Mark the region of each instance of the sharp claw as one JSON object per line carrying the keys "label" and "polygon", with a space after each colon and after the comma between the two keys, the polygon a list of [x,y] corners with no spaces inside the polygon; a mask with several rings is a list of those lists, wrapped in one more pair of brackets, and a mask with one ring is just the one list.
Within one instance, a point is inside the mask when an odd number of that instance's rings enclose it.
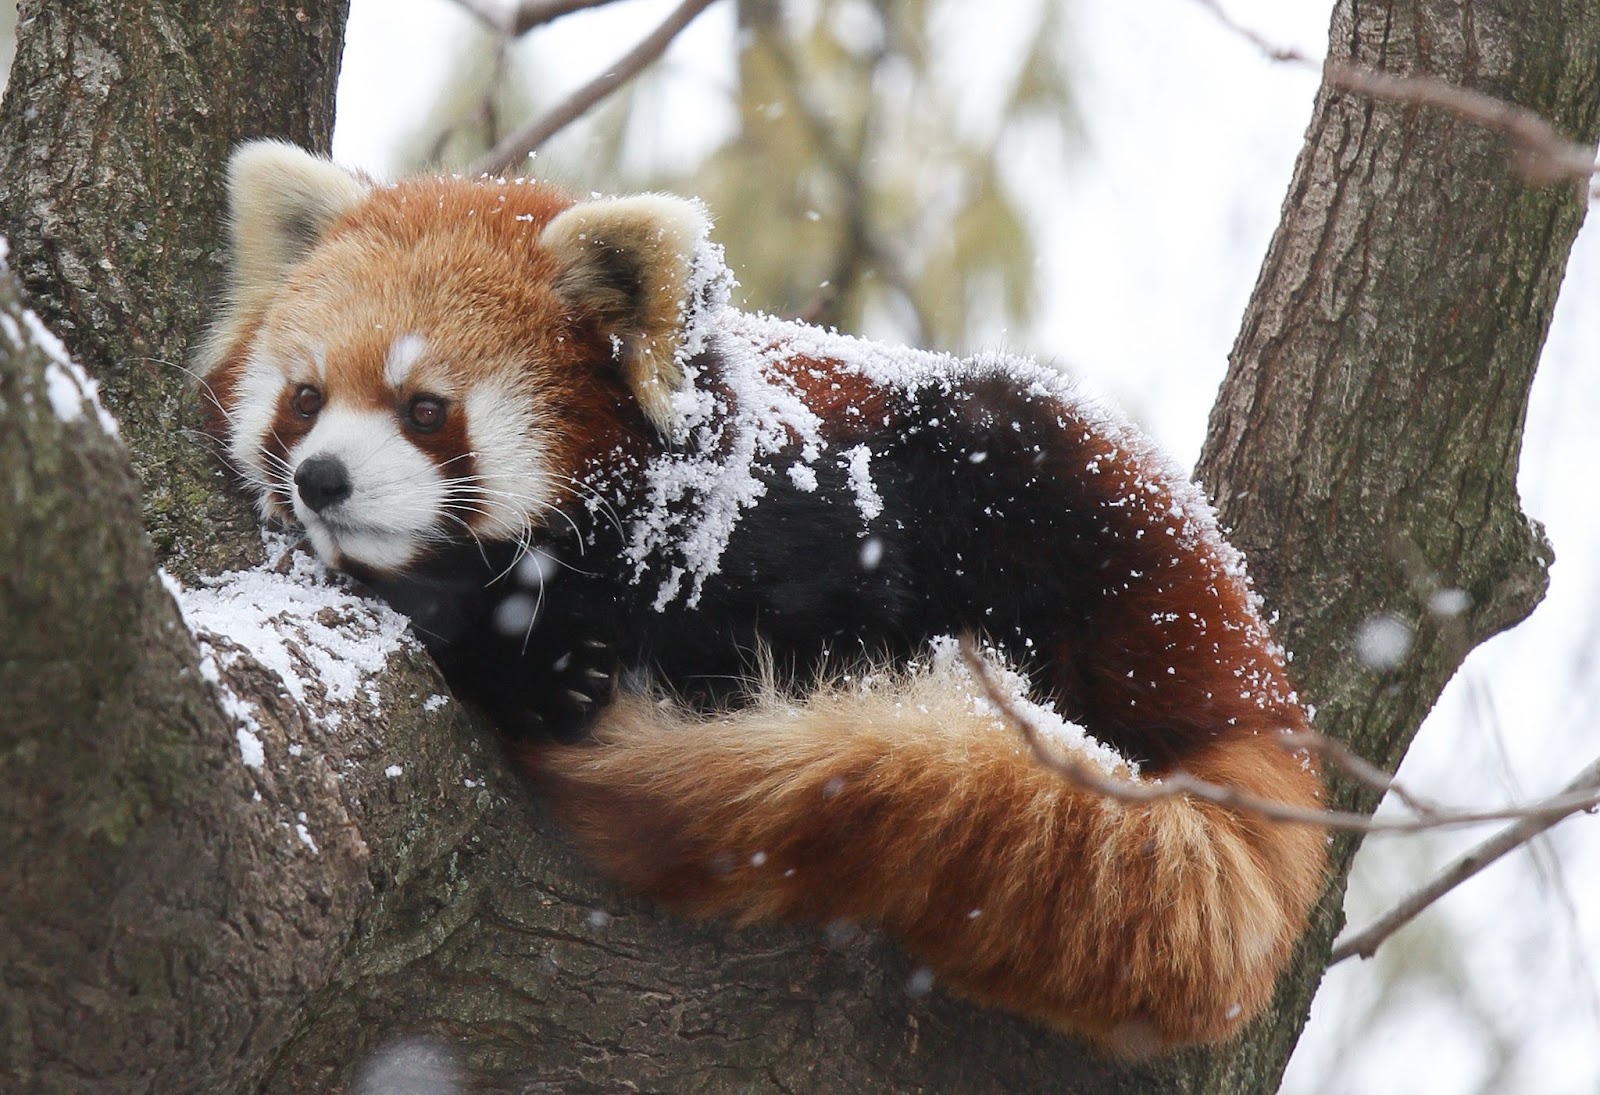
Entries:
{"label": "sharp claw", "polygon": [[596,683],[609,683],[610,679],[610,673],[597,669],[591,667],[584,670],[584,674],[587,679]]}
{"label": "sharp claw", "polygon": [[594,700],[590,696],[575,690],[568,689],[566,692],[567,697],[574,703],[580,707],[587,707],[593,704]]}
{"label": "sharp claw", "polygon": [[578,644],[583,649],[594,651],[599,651],[608,649],[608,644],[598,640],[590,639],[581,639]]}

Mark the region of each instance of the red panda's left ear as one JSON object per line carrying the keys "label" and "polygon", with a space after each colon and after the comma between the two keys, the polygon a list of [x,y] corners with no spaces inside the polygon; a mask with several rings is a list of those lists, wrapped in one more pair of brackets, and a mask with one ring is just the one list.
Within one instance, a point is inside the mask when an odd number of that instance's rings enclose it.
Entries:
{"label": "red panda's left ear", "polygon": [[594,317],[611,336],[624,377],[648,419],[665,434],[673,425],[672,394],[685,384],[685,375],[677,358],[695,254],[708,232],[708,220],[700,203],[665,195],[642,195],[583,202],[552,218],[541,234],[541,244],[555,256],[560,268],[555,288],[577,312]]}

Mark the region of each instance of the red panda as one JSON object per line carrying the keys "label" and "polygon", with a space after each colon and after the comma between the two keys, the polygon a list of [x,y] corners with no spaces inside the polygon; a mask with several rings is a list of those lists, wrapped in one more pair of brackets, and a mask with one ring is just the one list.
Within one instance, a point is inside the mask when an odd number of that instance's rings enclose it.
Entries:
{"label": "red panda", "polygon": [[502,727],[579,843],[623,884],[691,914],[752,920],[879,922],[950,990],[1129,1052],[1224,1039],[1263,1008],[1323,885],[1324,834],[1181,796],[1128,805],[1085,789],[1039,763],[953,655],[951,635],[979,635],[1060,752],[1141,781],[1177,771],[1308,810],[1322,801],[1315,767],[1280,738],[1308,727],[1237,556],[1197,490],[1121,418],[1081,397],[1054,370],[998,354],[966,359],[891,348],[730,307],[730,277],[698,204],[664,195],[579,200],[541,183],[427,177],[383,186],[284,144],[244,145],[230,164],[230,286],[200,356],[213,429],[270,517],[300,523],[323,561],[360,577],[409,616],[457,691]]}

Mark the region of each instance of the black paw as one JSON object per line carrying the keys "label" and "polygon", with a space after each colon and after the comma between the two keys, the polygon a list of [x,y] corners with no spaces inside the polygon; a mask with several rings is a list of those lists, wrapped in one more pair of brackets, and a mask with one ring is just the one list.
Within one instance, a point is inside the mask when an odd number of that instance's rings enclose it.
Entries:
{"label": "black paw", "polygon": [[618,658],[612,647],[598,640],[586,639],[575,642],[570,648],[553,658],[541,671],[539,711],[534,715],[543,722],[542,735],[564,742],[577,741],[589,731],[597,715],[614,698],[619,669]]}

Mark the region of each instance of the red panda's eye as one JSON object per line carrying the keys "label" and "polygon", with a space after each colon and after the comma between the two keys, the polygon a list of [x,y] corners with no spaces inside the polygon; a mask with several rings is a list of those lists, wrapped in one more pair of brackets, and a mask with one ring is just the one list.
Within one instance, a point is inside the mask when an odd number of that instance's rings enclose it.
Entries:
{"label": "red panda's eye", "polygon": [[446,420],[446,403],[439,398],[427,395],[419,395],[411,400],[406,412],[407,423],[418,432],[431,432],[440,428]]}
{"label": "red panda's eye", "polygon": [[322,409],[323,399],[321,392],[316,388],[310,385],[301,385],[296,389],[293,399],[293,407],[302,418],[312,418]]}

